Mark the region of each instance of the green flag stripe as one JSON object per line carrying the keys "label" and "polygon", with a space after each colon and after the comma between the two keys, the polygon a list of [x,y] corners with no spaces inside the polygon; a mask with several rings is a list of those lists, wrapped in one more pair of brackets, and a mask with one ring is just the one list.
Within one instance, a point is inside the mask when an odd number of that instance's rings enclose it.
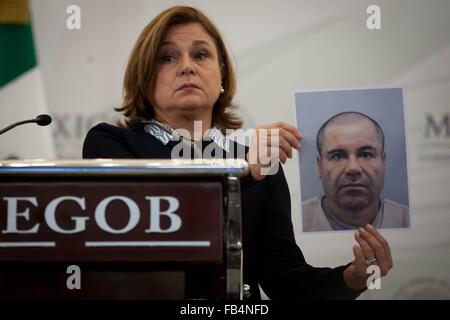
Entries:
{"label": "green flag stripe", "polygon": [[11,81],[30,69],[36,66],[36,59],[33,42],[32,30],[30,24],[24,25],[0,24],[0,87]]}

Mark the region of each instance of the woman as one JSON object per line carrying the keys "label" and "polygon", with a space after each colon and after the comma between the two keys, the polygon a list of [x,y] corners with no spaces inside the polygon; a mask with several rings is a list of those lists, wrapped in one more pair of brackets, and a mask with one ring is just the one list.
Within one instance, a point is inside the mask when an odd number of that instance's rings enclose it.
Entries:
{"label": "woman", "polygon": [[[184,135],[197,151],[213,145],[216,152],[211,156],[220,157],[230,156],[230,146],[244,151],[245,158],[250,161],[251,174],[241,180],[243,227],[244,263],[244,282],[251,287],[252,298],[260,298],[258,283],[270,298],[356,298],[366,287],[366,264],[376,261],[380,267],[382,275],[386,274],[393,265],[388,243],[375,229],[369,226],[356,233],[355,238],[359,245],[353,246],[355,260],[346,266],[335,268],[315,268],[308,265],[295,241],[291,218],[289,189],[281,166],[271,175],[264,176],[265,163],[256,151],[263,132],[275,132],[279,140],[265,139],[262,145],[270,150],[283,164],[292,154],[292,148],[300,148],[301,135],[294,126],[282,123],[259,127],[249,150],[230,141],[222,134],[228,129],[241,128],[241,120],[231,112],[235,107],[232,102],[236,86],[232,65],[225,46],[217,29],[205,15],[193,8],[180,6],[171,8],[161,13],[146,26],[139,37],[129,59],[124,80],[124,99],[122,107],[116,109],[132,120],[128,122],[128,128],[121,128],[103,123],[91,129],[86,138],[83,149],[83,158],[172,158],[177,142],[171,140],[175,134],[171,128],[183,128]],[[201,141],[192,141],[188,138],[197,136],[194,121],[201,121]]]}

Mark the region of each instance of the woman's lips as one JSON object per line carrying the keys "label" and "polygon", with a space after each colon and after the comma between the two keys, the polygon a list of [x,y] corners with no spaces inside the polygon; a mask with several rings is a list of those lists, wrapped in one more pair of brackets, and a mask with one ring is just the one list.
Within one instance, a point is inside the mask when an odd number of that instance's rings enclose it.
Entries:
{"label": "woman's lips", "polygon": [[187,83],[180,86],[178,90],[189,91],[196,89],[198,89],[200,88],[196,85],[191,83]]}

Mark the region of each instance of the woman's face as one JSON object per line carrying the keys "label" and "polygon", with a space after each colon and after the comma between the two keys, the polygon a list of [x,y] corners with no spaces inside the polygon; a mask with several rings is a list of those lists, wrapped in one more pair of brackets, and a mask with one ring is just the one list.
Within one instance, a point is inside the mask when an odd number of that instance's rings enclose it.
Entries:
{"label": "woman's face", "polygon": [[217,49],[214,41],[199,23],[190,23],[171,27],[162,43],[159,56],[160,70],[157,76],[155,88],[155,116],[165,119],[169,115],[177,116],[188,113],[212,116],[213,107],[220,94],[221,82],[221,74]]}

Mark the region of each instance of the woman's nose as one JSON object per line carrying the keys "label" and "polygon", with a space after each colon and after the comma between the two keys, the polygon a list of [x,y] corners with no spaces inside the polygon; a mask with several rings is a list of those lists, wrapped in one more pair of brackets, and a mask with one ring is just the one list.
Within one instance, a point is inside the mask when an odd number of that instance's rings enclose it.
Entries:
{"label": "woman's nose", "polygon": [[191,61],[190,57],[183,57],[181,63],[181,75],[192,75],[195,73],[193,64],[192,63],[192,59]]}

